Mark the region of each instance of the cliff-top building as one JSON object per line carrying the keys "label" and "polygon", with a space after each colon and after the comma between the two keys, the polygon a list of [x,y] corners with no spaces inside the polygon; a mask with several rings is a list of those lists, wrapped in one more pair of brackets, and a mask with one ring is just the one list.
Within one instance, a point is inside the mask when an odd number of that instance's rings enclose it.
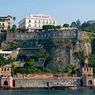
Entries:
{"label": "cliff-top building", "polygon": [[0,30],[4,31],[5,30],[9,29],[7,28],[12,28],[12,17],[11,16],[8,16],[4,17],[0,17]]}
{"label": "cliff-top building", "polygon": [[19,28],[29,29],[28,30],[30,31],[36,29],[42,29],[43,25],[56,25],[56,21],[50,16],[42,14],[33,14],[23,19],[19,22]]}

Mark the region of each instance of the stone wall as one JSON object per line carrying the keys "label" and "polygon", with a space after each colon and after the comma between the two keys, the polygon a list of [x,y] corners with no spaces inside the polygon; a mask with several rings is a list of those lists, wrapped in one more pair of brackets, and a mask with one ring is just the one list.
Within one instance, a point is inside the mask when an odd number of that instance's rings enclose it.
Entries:
{"label": "stone wall", "polygon": [[18,33],[20,32],[11,33],[13,32],[8,32],[6,37],[6,41],[9,41],[10,42],[14,40],[23,40],[36,39],[45,39],[58,38],[66,38],[77,39],[78,35],[78,31],[76,30],[53,30],[49,31],[46,31],[32,32]]}
{"label": "stone wall", "polygon": [[69,77],[65,78],[56,78],[42,79],[37,79],[23,78],[14,78],[15,84],[15,86],[13,87],[18,88],[39,88],[52,87],[62,86],[65,87],[76,87],[80,86],[80,78],[74,78]]}

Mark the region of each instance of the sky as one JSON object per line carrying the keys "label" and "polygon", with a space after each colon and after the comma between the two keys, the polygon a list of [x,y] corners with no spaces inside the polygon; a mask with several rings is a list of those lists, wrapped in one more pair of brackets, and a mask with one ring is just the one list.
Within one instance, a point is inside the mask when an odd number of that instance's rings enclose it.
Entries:
{"label": "sky", "polygon": [[14,17],[15,15],[16,19],[16,23],[17,25],[19,21],[25,17],[31,15],[29,14],[34,14],[39,13],[49,15],[53,17],[57,22],[59,24],[69,23],[69,25],[72,21],[76,21],[78,19],[82,20],[80,21],[82,22],[90,20],[95,20],[95,0],[0,0],[0,16],[5,16],[10,15]]}

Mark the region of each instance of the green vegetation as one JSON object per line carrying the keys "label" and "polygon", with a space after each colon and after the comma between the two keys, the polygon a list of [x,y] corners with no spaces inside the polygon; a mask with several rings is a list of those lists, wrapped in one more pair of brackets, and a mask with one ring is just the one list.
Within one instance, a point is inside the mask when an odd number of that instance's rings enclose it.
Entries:
{"label": "green vegetation", "polygon": [[62,71],[68,73],[69,73],[75,70],[76,69],[76,65],[74,64],[71,64],[67,65],[67,67]]}
{"label": "green vegetation", "polygon": [[70,26],[68,25],[70,24],[64,24],[63,27],[65,27],[65,28]]}
{"label": "green vegetation", "polygon": [[61,29],[61,25],[53,26],[55,25],[43,25],[42,29],[45,30],[51,29],[56,30],[57,29]]}
{"label": "green vegetation", "polygon": [[0,56],[0,66],[3,66],[7,64],[12,64],[14,61],[15,60],[10,57],[8,59],[4,58],[1,54]]}
{"label": "green vegetation", "polygon": [[92,67],[93,69],[93,74],[95,78],[95,54],[91,54],[89,58],[88,65],[88,67]]}
{"label": "green vegetation", "polygon": [[12,28],[12,32],[16,32],[17,30],[17,29],[16,25],[13,25]]}
{"label": "green vegetation", "polygon": [[49,54],[44,50],[46,49],[40,49],[38,53],[38,56],[41,58],[43,66],[43,73],[46,65],[47,64],[45,64],[47,59],[49,58]]}
{"label": "green vegetation", "polygon": [[55,26],[53,25],[43,25],[42,29],[45,30],[51,29],[55,29]]}
{"label": "green vegetation", "polygon": [[37,68],[35,66],[36,62],[33,60],[30,60],[26,61],[23,68],[18,68],[20,69],[14,68],[14,73],[18,73],[29,74],[37,71]]}
{"label": "green vegetation", "polygon": [[74,27],[79,29],[80,30],[90,32],[95,32],[95,23],[83,22],[82,24],[81,21],[79,19],[75,22],[72,22],[70,26],[70,27]]}
{"label": "green vegetation", "polygon": [[25,48],[34,47],[35,44],[33,40],[16,40],[12,42],[5,43],[5,46],[1,49],[9,51],[14,50],[18,48]]}
{"label": "green vegetation", "polygon": [[19,73],[25,74],[38,73],[53,73],[55,72],[49,69],[45,68],[44,71],[40,68],[36,67],[36,63],[35,60],[29,60],[27,61],[26,61],[23,68],[21,68],[17,69],[13,64],[13,70],[14,74]]}
{"label": "green vegetation", "polygon": [[91,54],[89,60],[89,64],[87,65],[95,68],[95,54]]}

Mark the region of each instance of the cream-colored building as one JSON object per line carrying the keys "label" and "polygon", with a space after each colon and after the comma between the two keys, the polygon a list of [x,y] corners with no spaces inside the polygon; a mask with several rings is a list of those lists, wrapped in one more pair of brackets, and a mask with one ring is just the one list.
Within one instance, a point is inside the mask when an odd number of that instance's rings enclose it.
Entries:
{"label": "cream-colored building", "polygon": [[4,17],[0,17],[0,30],[4,30],[2,31],[9,29],[7,28],[12,28],[12,17],[11,16],[8,16]]}
{"label": "cream-colored building", "polygon": [[56,25],[56,21],[50,16],[42,14],[33,14],[23,19],[19,22],[19,28],[26,29],[28,29],[30,31],[34,29],[42,29],[43,25]]}

